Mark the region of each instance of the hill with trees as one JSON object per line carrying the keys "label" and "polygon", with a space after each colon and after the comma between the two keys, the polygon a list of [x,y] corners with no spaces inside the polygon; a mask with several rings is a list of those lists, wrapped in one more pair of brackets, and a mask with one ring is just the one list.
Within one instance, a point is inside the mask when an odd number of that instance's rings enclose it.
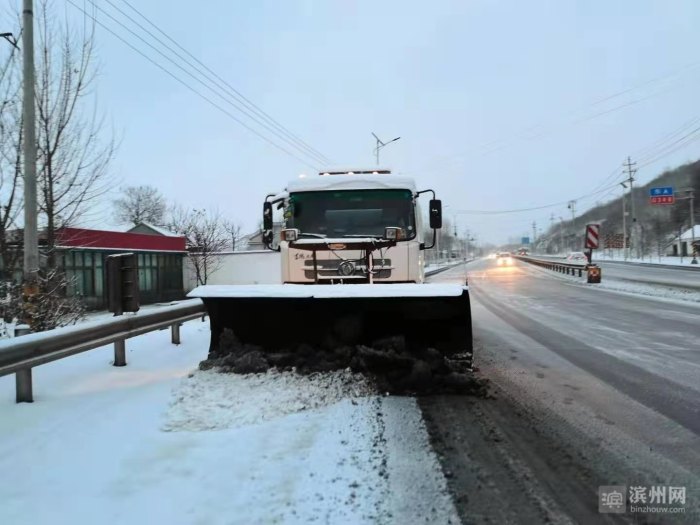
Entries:
{"label": "hill with trees", "polygon": [[[628,240],[630,238],[632,225],[632,198],[637,219],[639,238],[639,249],[643,255],[660,254],[673,240],[680,230],[686,231],[691,226],[689,200],[678,200],[672,205],[653,205],[649,203],[649,188],[664,186],[673,186],[675,194],[683,194],[688,190],[694,190],[696,198],[695,223],[700,222],[700,159],[679,167],[665,171],[646,184],[636,185],[630,198],[629,189],[625,190],[625,208],[627,212],[626,224]],[[620,196],[606,203],[594,207],[571,219],[553,225],[536,241],[535,250],[546,253],[582,249],[586,223],[601,223],[601,242],[610,234],[623,234],[623,219],[622,186],[620,186]]]}

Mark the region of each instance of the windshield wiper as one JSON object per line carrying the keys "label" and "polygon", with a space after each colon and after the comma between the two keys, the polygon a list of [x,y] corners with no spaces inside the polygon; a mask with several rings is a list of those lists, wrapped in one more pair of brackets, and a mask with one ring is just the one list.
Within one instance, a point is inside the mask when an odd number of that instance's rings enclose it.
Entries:
{"label": "windshield wiper", "polygon": [[381,235],[373,234],[351,234],[349,235],[344,235],[341,237],[354,238],[381,238]]}
{"label": "windshield wiper", "polygon": [[321,234],[309,233],[305,232],[301,232],[300,235],[301,236],[307,236],[317,238],[326,238],[326,236]]}

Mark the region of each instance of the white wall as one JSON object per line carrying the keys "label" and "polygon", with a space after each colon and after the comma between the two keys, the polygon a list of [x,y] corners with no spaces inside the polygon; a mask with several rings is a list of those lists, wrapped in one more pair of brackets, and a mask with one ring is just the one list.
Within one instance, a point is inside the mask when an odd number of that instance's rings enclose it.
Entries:
{"label": "white wall", "polygon": [[[281,263],[280,252],[265,250],[263,251],[253,251],[227,252],[218,254],[217,258],[220,263],[215,271],[210,272],[207,284],[281,284]],[[197,286],[195,272],[189,257],[185,257],[184,272],[184,288],[187,293]]]}

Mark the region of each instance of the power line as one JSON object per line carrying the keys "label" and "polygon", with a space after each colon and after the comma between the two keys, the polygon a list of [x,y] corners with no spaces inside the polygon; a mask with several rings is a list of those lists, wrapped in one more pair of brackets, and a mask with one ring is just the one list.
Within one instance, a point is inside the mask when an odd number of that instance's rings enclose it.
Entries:
{"label": "power line", "polygon": [[[100,11],[138,39],[144,43],[187,75],[206,88],[227,103],[250,118],[259,125],[265,128],[276,136],[289,144],[302,154],[311,157],[316,162],[325,162],[324,160],[308,153],[295,144],[265,123],[258,120],[255,117],[215,89],[192,73],[145,39],[93,2],[92,4],[94,8]],[[105,27],[104,23],[100,23],[101,27]],[[96,22],[96,18],[92,17]]]}
{"label": "power line", "polygon": [[[472,148],[473,154],[480,156],[496,152],[509,147],[511,143],[519,139],[533,140],[544,136],[555,130],[567,125],[566,121],[550,125],[543,123],[530,126],[521,131],[512,133],[506,137],[488,142]],[[643,82],[634,86],[599,99],[591,103],[582,105],[575,109],[564,113],[564,117],[572,116],[585,109],[592,108],[631,92],[660,81],[679,76],[689,70],[694,70],[700,68],[700,62],[694,62],[674,71]],[[569,124],[574,125],[592,120],[626,108],[676,89],[672,86],[668,88],[621,104],[575,120]],[[453,156],[437,160],[439,166],[456,161],[462,165],[471,154]],[[545,128],[533,136],[525,136],[529,132],[538,128]],[[490,148],[485,151],[477,151],[483,148]]]}
{"label": "power line", "polygon": [[97,24],[164,72],[214,107],[269,144],[293,158],[316,171],[319,167],[311,164],[285,148],[276,143],[253,128],[224,108],[196,89],[150,57],[126,40],[75,3],[71,0],[65,0],[90,18]]}
{"label": "power line", "polygon": [[486,215],[493,215],[515,213],[526,212],[540,210],[568,204],[573,201],[576,201],[586,199],[609,190],[617,186],[617,183],[615,184],[587,194],[568,200],[535,207],[504,210],[457,210],[453,213],[463,214]]}
{"label": "power line", "polygon": [[700,127],[698,127],[687,134],[673,142],[665,146],[655,153],[639,159],[640,163],[640,167],[649,165],[685,147],[699,138]]}
{"label": "power line", "polygon": [[[641,160],[643,160],[657,154],[672,144],[663,144],[666,142],[696,124],[700,121],[700,117],[695,117],[688,121],[678,128],[656,140],[650,144],[641,148],[635,152],[635,156],[641,156]],[[607,176],[592,190],[595,191],[616,176],[622,175],[622,170],[618,167],[617,167]]]}
{"label": "power line", "polygon": [[110,0],[106,0],[111,6],[162,45],[210,81],[225,91],[257,116],[265,120],[296,144],[325,163],[332,164],[332,161],[281,124],[245,96],[233,86],[195,56],[127,1],[121,0],[134,12],[200,66],[195,65],[176,51],[152,32],[115,4]]}
{"label": "power line", "polygon": [[683,124],[679,127],[648,145],[634,152],[634,156],[639,157],[644,157],[661,147],[668,141],[674,138],[700,122],[700,117],[696,116]]}

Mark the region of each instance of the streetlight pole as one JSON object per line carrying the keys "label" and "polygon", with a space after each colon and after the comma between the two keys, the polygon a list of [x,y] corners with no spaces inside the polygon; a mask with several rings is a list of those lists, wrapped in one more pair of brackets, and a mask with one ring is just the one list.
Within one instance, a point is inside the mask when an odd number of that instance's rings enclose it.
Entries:
{"label": "streetlight pole", "polygon": [[373,131],[372,134],[376,140],[375,157],[376,155],[376,164],[379,165],[379,153],[382,148],[393,142],[397,141],[402,137],[397,137],[387,142],[383,142]]}

